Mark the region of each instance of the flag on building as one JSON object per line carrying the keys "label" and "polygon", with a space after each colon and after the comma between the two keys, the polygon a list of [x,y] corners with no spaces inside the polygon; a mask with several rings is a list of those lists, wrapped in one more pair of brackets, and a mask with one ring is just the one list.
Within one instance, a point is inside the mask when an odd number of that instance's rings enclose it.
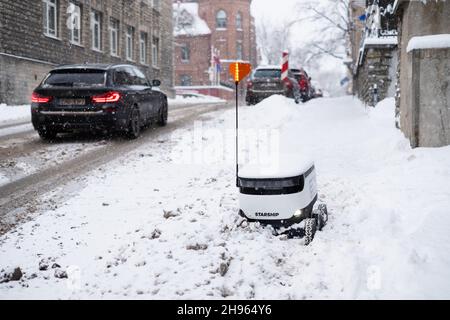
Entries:
{"label": "flag on building", "polygon": [[216,71],[220,73],[221,71],[222,73],[222,67],[220,58],[218,52],[216,51],[214,55],[214,63]]}

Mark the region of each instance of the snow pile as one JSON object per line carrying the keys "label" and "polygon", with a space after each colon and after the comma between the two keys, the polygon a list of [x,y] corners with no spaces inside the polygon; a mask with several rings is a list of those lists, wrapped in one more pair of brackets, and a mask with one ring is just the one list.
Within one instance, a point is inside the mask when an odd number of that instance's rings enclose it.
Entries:
{"label": "snow pile", "polygon": [[364,43],[365,46],[376,45],[397,45],[398,43],[398,38],[395,36],[391,37],[371,37],[365,38]]}
{"label": "snow pile", "polygon": [[[282,140],[287,135],[292,135],[296,130],[289,125],[293,120],[293,116],[297,114],[299,110],[299,106],[291,99],[287,100],[283,95],[274,95],[257,104],[258,112],[252,112],[250,119],[248,116],[248,110],[244,111],[241,123],[241,134],[242,142],[247,142],[247,148],[252,141],[254,134],[263,130],[272,131],[272,134],[277,133]],[[264,154],[262,159],[253,160],[253,158],[247,157],[245,162],[240,169],[240,177],[245,178],[277,178],[284,177],[286,178],[301,175],[311,168],[313,161],[306,153],[288,148],[278,148],[281,146],[273,146],[274,151],[269,148],[269,153]],[[263,143],[270,143],[270,141],[264,141]]]}
{"label": "snow pile", "polygon": [[[207,115],[194,125],[179,129],[175,135],[157,134],[148,144],[116,161],[108,164],[89,174],[85,181],[85,189],[72,188],[73,199],[0,238],[0,269],[11,270],[19,266],[24,274],[22,281],[0,284],[0,298],[72,298],[221,299],[331,299],[450,298],[450,214],[450,168],[450,147],[435,149],[411,149],[408,142],[394,126],[394,100],[384,100],[374,109],[367,109],[357,100],[350,97],[335,99],[318,99],[297,106],[290,99],[274,96],[255,106],[241,108],[240,119],[242,129],[279,129],[281,152],[293,155],[304,154],[313,158],[316,164],[320,196],[329,206],[330,222],[309,247],[303,247],[303,240],[274,236],[271,229],[245,222],[239,217],[233,164],[234,154],[233,134],[229,146],[222,149],[220,133],[234,132],[234,110]],[[171,155],[176,147],[202,157],[222,153],[232,159],[216,164],[177,162]],[[57,278],[65,272],[69,279]],[[39,270],[41,265],[49,265],[47,269]]]}
{"label": "snow pile", "polygon": [[13,106],[8,106],[4,104],[0,104],[0,126],[7,123],[8,122],[12,122],[20,120],[30,120],[31,122],[31,114],[30,107],[29,105]]}
{"label": "snow pile", "polygon": [[198,104],[221,103],[225,103],[227,101],[216,97],[199,94],[189,94],[185,96],[183,95],[178,95],[173,99],[168,99],[169,106],[170,106],[193,105]]}
{"label": "snow pile", "polygon": [[179,3],[174,5],[174,17],[175,21],[174,34],[176,36],[192,36],[207,35],[212,33],[206,22],[199,16],[198,11],[199,10],[198,3]]}
{"label": "snow pile", "polygon": [[450,34],[439,34],[435,35],[422,36],[412,37],[409,42],[407,48],[408,53],[414,50],[423,49],[431,49],[446,48],[450,48]]}

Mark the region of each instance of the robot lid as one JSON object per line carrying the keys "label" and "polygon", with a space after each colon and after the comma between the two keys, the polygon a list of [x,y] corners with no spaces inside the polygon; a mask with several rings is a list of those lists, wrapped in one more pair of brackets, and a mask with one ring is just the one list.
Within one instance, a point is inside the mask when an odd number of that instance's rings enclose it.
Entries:
{"label": "robot lid", "polygon": [[278,156],[280,157],[271,158],[267,163],[253,164],[246,164],[241,166],[239,171],[238,178],[247,179],[288,179],[294,177],[302,176],[314,167],[314,163],[312,160],[302,157],[298,157],[283,155]]}

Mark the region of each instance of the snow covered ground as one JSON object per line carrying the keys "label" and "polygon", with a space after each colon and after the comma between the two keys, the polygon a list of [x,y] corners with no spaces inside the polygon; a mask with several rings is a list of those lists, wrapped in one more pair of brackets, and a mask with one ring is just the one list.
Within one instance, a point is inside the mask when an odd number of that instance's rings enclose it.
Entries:
{"label": "snow covered ground", "polygon": [[30,120],[31,122],[31,114],[30,107],[29,105],[13,106],[8,106],[4,104],[0,104],[0,126],[1,126],[10,122],[14,122],[24,120],[22,121]]}
{"label": "snow covered ground", "polygon": [[21,281],[0,284],[0,298],[39,298],[87,299],[92,298],[202,299],[206,298],[273,299],[335,298],[339,299],[416,298],[450,298],[450,187],[450,148],[412,150],[407,141],[394,126],[394,103],[392,99],[381,102],[376,109],[366,110],[359,101],[350,97],[315,100],[301,106],[280,96],[274,96],[253,107],[241,107],[241,124],[250,130],[247,149],[251,149],[251,141],[265,142],[267,131],[282,142],[275,149],[293,155],[305,154],[315,158],[321,199],[327,203],[330,211],[330,222],[309,247],[303,246],[303,240],[273,235],[271,228],[245,222],[238,216],[233,161],[233,137],[234,115],[233,110],[207,115],[190,128],[180,128],[175,134],[158,139],[91,173],[84,189],[75,192],[67,203],[43,214],[0,238],[0,269],[8,272],[19,266],[25,274]]}
{"label": "snow covered ground", "polygon": [[183,97],[185,96],[177,95],[175,99],[170,99],[168,100],[169,106],[175,106],[191,105],[207,103],[222,103],[226,102],[226,101],[216,97],[210,96],[194,93],[192,93],[191,96]]}

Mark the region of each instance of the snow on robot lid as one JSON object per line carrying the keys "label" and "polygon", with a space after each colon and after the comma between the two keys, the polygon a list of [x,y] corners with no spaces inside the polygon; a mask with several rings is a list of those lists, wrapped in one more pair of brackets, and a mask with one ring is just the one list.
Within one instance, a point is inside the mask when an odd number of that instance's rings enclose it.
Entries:
{"label": "snow on robot lid", "polygon": [[265,163],[255,164],[248,164],[240,166],[239,178],[248,179],[280,179],[296,177],[304,174],[314,166],[314,162],[308,158],[298,156],[286,155],[281,155],[278,157],[274,157]]}

